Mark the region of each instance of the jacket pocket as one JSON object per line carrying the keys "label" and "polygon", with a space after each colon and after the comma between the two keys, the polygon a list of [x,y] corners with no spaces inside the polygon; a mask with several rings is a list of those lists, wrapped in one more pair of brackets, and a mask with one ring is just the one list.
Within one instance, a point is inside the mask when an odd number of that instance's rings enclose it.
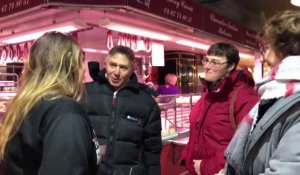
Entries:
{"label": "jacket pocket", "polygon": [[116,128],[116,134],[118,141],[119,139],[122,140],[131,141],[135,143],[140,143],[142,142],[143,134],[143,129],[141,123],[141,119],[135,116],[127,115],[122,115],[119,120],[118,122],[118,126]]}

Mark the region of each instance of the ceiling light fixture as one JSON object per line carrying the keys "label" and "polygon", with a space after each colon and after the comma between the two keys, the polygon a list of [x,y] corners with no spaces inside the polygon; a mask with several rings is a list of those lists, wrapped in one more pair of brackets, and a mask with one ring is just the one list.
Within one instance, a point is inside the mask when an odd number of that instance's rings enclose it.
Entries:
{"label": "ceiling light fixture", "polygon": [[[207,51],[209,49],[210,45],[205,44],[201,43],[188,40],[179,40],[175,42],[178,44],[179,44],[192,47],[200,49]],[[243,53],[239,53],[239,56],[242,58],[254,58],[254,56],[249,54]]]}
{"label": "ceiling light fixture", "polygon": [[36,39],[44,34],[44,33],[52,31],[56,31],[66,33],[72,32],[81,29],[86,28],[88,27],[86,23],[79,19],[74,19],[76,20],[59,23],[55,23],[52,25],[41,27],[34,30],[30,30],[29,32],[15,33],[7,36],[1,37],[0,36],[0,41],[5,44],[10,44],[23,42],[32,40]]}
{"label": "ceiling light fixture", "polygon": [[136,26],[132,26],[128,24],[123,23],[120,21],[113,20],[109,18],[104,18],[99,22],[99,26],[112,30],[124,33],[141,36],[159,40],[167,41],[172,39],[171,37],[165,34],[164,34],[150,30],[147,30],[143,28],[140,28]]}
{"label": "ceiling light fixture", "polygon": [[300,0],[291,0],[291,3],[292,5],[300,7]]}
{"label": "ceiling light fixture", "polygon": [[204,50],[208,50],[209,46],[209,45],[197,42],[186,40],[179,40],[175,42],[178,44],[179,44],[192,47]]}
{"label": "ceiling light fixture", "polygon": [[108,51],[106,50],[102,50],[91,48],[86,48],[86,47],[82,49],[84,52],[93,53],[108,54]]}
{"label": "ceiling light fixture", "polygon": [[254,58],[254,56],[249,54],[243,53],[240,52],[239,55],[241,58],[248,58],[249,59]]}

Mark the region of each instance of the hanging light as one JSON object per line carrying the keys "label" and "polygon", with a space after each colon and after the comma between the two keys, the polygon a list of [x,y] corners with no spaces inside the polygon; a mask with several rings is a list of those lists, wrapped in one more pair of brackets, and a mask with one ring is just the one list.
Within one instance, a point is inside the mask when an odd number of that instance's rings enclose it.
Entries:
{"label": "hanging light", "polygon": [[300,0],[291,0],[291,3],[292,5],[300,7]]}

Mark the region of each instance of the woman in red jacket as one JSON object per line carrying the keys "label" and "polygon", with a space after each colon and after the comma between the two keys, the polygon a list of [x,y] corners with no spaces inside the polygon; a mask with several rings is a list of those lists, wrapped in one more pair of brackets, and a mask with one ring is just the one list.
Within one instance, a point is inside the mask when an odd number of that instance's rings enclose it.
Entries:
{"label": "woman in red jacket", "polygon": [[180,163],[186,167],[190,175],[213,175],[221,170],[225,164],[224,152],[234,134],[235,130],[232,126],[229,113],[230,101],[233,95],[238,93],[233,103],[234,109],[233,108],[234,123],[239,124],[243,118],[259,99],[257,94],[254,90],[254,81],[250,72],[246,70],[235,70],[239,61],[239,52],[233,45],[226,43],[216,43],[211,46],[207,52],[206,57],[201,61],[204,67],[205,75],[203,82],[204,88],[204,92],[199,100],[193,108],[190,114],[190,132],[189,141],[182,153]]}

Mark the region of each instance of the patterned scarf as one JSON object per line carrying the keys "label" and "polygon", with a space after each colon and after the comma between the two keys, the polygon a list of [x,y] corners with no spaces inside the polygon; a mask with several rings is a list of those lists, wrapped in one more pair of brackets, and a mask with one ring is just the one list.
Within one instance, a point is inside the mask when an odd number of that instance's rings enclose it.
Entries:
{"label": "patterned scarf", "polygon": [[271,69],[271,70],[261,81],[256,84],[256,88],[258,92],[261,97],[259,102],[252,108],[248,114],[240,124],[238,129],[235,134],[225,152],[225,156],[228,164],[234,168],[237,174],[242,175],[242,169],[244,157],[244,149],[247,142],[249,136],[253,130],[255,125],[257,121],[258,113],[258,108],[261,102],[261,101],[276,98],[284,97],[292,95],[300,91],[300,56],[290,56],[285,58],[281,63]]}

